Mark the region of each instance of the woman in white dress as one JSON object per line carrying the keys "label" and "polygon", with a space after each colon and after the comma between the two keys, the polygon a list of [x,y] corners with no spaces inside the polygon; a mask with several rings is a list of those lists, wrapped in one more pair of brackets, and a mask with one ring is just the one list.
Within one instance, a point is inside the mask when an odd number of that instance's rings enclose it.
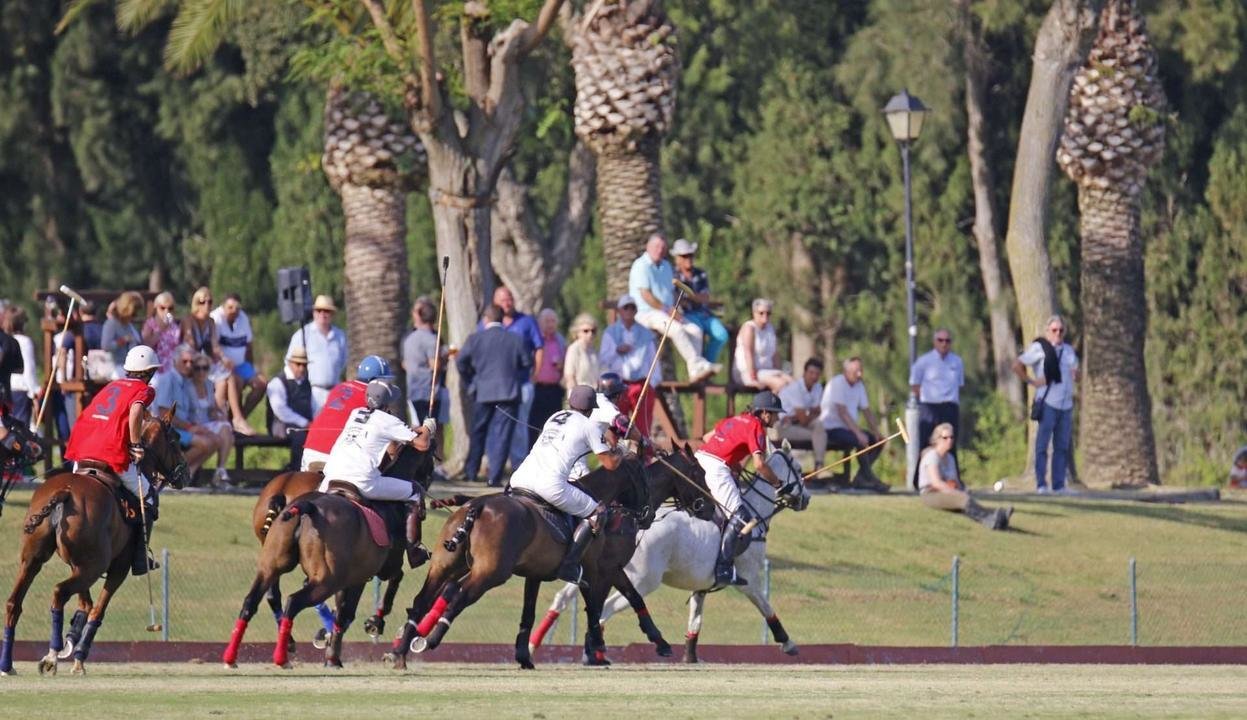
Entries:
{"label": "woman in white dress", "polygon": [[737,335],[734,357],[733,378],[737,383],[760,389],[767,389],[777,394],[789,383],[793,381],[793,377],[779,368],[778,346],[776,330],[770,320],[773,309],[773,302],[765,298],[755,298],[752,303],[752,318],[742,325]]}

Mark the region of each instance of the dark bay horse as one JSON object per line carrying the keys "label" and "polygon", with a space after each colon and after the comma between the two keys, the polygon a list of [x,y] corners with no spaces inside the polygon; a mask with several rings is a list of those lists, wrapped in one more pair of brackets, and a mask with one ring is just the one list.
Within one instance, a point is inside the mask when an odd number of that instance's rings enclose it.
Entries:
{"label": "dark bay horse", "polygon": [[[305,608],[317,605],[336,595],[336,612],[325,650],[325,666],[340,667],[342,636],[353,620],[366,583],[376,576],[389,581],[386,600],[371,621],[388,613],[403,573],[405,538],[392,536],[388,545],[380,546],[372,539],[363,510],[352,500],[334,493],[304,492],[287,504],[286,497],[309,480],[291,476],[284,482],[285,492],[273,492],[266,501],[262,496],[252,517],[262,542],[255,580],[247,594],[222,660],[228,667],[235,667],[238,651],[247,627],[262,597],[268,596],[270,605],[280,601],[279,577],[300,565],[307,577],[302,587],[290,595],[278,619],[279,634],[272,661],[279,666],[289,667],[290,637],[294,618]],[[432,478],[433,453],[403,446],[385,472],[389,476],[415,480],[423,489]],[[295,473],[290,475],[314,475],[319,486],[320,473]]]}
{"label": "dark bay horse", "polygon": [[0,514],[2,514],[8,492],[23,473],[23,465],[34,463],[43,458],[43,448],[37,435],[31,431],[26,424],[0,411],[0,422],[4,430],[4,439],[0,441]]}
{"label": "dark bay horse", "polygon": [[[73,673],[82,673],[94,639],[111,598],[130,572],[135,543],[142,543],[142,530],[135,531],[123,518],[114,489],[120,482],[103,466],[97,474],[61,472],[48,477],[35,491],[26,516],[18,576],[7,604],[3,646],[0,650],[0,674],[12,673],[12,647],[25,596],[36,575],[55,553],[71,568],[71,575],[54,587],[51,605],[52,630],[49,651],[39,664],[40,672],[56,672],[58,659],[74,656]],[[165,483],[181,488],[188,477],[187,465],[180,448],[179,437],[171,424],[172,409],[144,421],[140,438],[146,452],[138,470],[153,482],[154,493]],[[63,606],[74,593],[79,596],[79,607],[71,620],[69,634],[63,639]],[[89,588],[105,573],[105,581],[97,602],[93,602]]]}
{"label": "dark bay horse", "polygon": [[[489,590],[502,584],[514,574],[525,578],[524,603],[515,644],[515,659],[524,670],[534,667],[528,647],[541,582],[553,580],[567,546],[556,539],[532,503],[512,495],[496,494],[475,498],[450,516],[434,549],[427,578],[408,613],[409,619],[386,658],[396,668],[406,667],[406,652],[431,650],[439,645],[454,619]],[[613,471],[600,468],[579,479],[580,487],[603,504],[619,503],[624,513],[636,523],[626,537],[635,537],[635,528],[647,526],[659,505],[672,496],[691,504],[700,493],[663,466],[643,467],[639,460],[630,455]],[[603,531],[591,541],[582,559],[585,603],[590,628],[599,627],[601,607],[631,554],[610,546]],[[704,477],[689,455],[672,454],[672,464],[687,476],[699,478],[704,488]]]}

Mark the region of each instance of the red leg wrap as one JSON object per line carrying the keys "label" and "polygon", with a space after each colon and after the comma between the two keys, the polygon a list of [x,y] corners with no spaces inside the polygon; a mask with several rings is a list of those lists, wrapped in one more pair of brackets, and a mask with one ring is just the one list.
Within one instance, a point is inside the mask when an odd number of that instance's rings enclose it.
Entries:
{"label": "red leg wrap", "polygon": [[228,644],[224,652],[222,660],[225,664],[232,665],[236,662],[240,645],[248,625],[248,621],[241,618],[237,619]]}
{"label": "red leg wrap", "polygon": [[530,635],[529,643],[535,649],[541,646],[544,638],[560,615],[559,611],[551,610],[547,613]]}
{"label": "red leg wrap", "polygon": [[291,636],[293,622],[291,618],[283,617],[280,622],[276,644],[273,655],[273,663],[279,666],[283,666],[287,664],[288,660],[288,642]]}
{"label": "red leg wrap", "polygon": [[428,613],[424,617],[417,626],[416,631],[419,636],[426,637],[436,624],[442,617],[448,605],[447,599],[439,596]]}

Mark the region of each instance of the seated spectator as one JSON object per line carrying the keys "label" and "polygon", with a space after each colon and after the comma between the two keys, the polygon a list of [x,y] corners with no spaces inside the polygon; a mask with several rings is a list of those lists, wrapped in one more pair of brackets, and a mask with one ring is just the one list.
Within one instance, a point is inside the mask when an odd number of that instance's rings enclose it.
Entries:
{"label": "seated spectator", "polygon": [[1011,507],[992,510],[980,505],[965,491],[964,486],[957,474],[956,464],[951,453],[954,439],[953,426],[949,423],[941,423],[931,433],[929,446],[923,451],[919,464],[919,490],[923,504],[934,509],[962,512],[969,518],[991,529],[998,530],[1007,530],[1013,510]]}
{"label": "seated spectator", "polygon": [[[864,414],[869,428],[878,428],[878,422],[869,406],[868,395],[864,384],[862,360],[858,357],[852,357],[843,363],[844,372],[834,377],[825,387],[820,403],[820,418],[827,432],[828,445],[832,447],[860,450],[875,444],[879,438],[859,425],[859,414]],[[883,493],[888,492],[891,487],[874,475],[871,466],[881,452],[881,448],[877,448],[858,456],[859,469],[851,482],[853,488]]]}
{"label": "seated spectator", "polygon": [[296,347],[305,347],[308,360],[308,379],[312,386],[314,412],[318,413],[326,401],[330,392],[341,380],[347,361],[348,347],[345,332],[333,323],[337,308],[332,298],[326,295],[317,295],[313,307],[313,320],[294,332],[289,343],[286,354],[288,358]]}
{"label": "seated spectator", "polygon": [[[411,310],[413,329],[402,341],[402,364],[407,380],[407,395],[413,417],[412,422],[417,425],[430,415],[443,425],[449,420],[449,393],[445,386],[445,378],[448,369],[447,360],[450,354],[450,347],[443,344],[438,353],[437,346],[438,340],[435,326],[437,308],[429,298],[423,296],[416,299]],[[435,351],[440,355],[437,376],[438,390],[433,396],[433,407],[429,407],[433,377],[433,362]]]}
{"label": "seated spectator", "polygon": [[[253,333],[247,314],[242,310],[240,296],[236,293],[230,293],[219,307],[212,311],[211,316],[216,325],[217,336],[223,358],[222,364],[233,376],[225,383],[226,399],[231,412],[233,429],[242,435],[254,435],[256,431],[248,424],[247,417],[264,395],[266,388],[266,379],[253,366]],[[244,387],[247,392],[243,395]]]}
{"label": "seated spectator", "polygon": [[821,360],[812,357],[805,362],[802,377],[794,380],[785,386],[778,395],[784,410],[780,414],[778,423],[771,431],[774,437],[781,440],[785,439],[796,442],[810,442],[813,450],[814,460],[813,470],[818,470],[824,463],[827,447],[827,435],[820,418],[823,387],[820,381],[824,366]]}
{"label": "seated spectator", "polygon": [[660,334],[665,333],[687,364],[689,382],[700,382],[716,374],[722,369],[721,365],[712,363],[702,356],[703,333],[699,326],[686,319],[678,308],[672,308],[675,302],[674,271],[667,259],[667,241],[661,234],[654,234],[649,239],[644,253],[634,261],[629,273],[629,294],[638,304],[639,311],[635,320],[641,325]]}
{"label": "seated spectator", "polygon": [[34,416],[34,406],[42,395],[42,387],[38,380],[35,350],[32,339],[25,333],[27,318],[26,311],[20,306],[10,305],[0,318],[3,329],[16,343],[20,352],[22,371],[10,373],[9,380],[11,409],[10,415],[24,424],[29,425]]}
{"label": "seated spectator", "polygon": [[[640,407],[635,414],[635,427],[647,440],[652,426],[656,387],[661,380],[661,368],[654,360],[656,352],[656,341],[653,333],[637,321],[637,303],[631,296],[624,294],[617,302],[618,320],[608,327],[603,335],[599,356],[600,367],[603,372],[613,372],[621,378],[626,389],[616,403],[621,414],[632,417],[634,408]],[[650,384],[646,390],[646,377],[651,367]]]}
{"label": "seated spectator", "polygon": [[194,422],[197,403],[192,373],[196,354],[190,346],[180,345],[175,351],[173,369],[164,373],[156,389],[156,395],[152,407],[153,414],[174,407],[173,425],[179,433],[190,475],[192,479],[203,464],[220,445],[219,434]]}
{"label": "seated spectator", "polygon": [[599,367],[598,352],[593,343],[599,328],[596,321],[589,313],[580,313],[574,320],[569,330],[571,340],[567,347],[563,371],[563,386],[567,391],[580,384],[595,385],[600,375]]}
{"label": "seated spectator", "polygon": [[232,487],[227,468],[230,453],[234,447],[234,432],[226,409],[218,400],[214,385],[209,376],[212,368],[212,361],[206,354],[196,353],[193,358],[190,386],[194,403],[190,419],[191,423],[213,435],[216,442],[217,466],[213,481],[214,486],[224,488]]}
{"label": "seated spectator", "polygon": [[752,318],[744,323],[738,332],[734,357],[733,379],[739,383],[760,389],[768,389],[777,394],[794,379],[779,368],[778,346],[776,330],[770,320],[773,309],[772,301],[765,298],[755,298],[752,303]]}
{"label": "seated spectator", "polygon": [[723,322],[710,311],[710,290],[707,273],[693,264],[698,245],[681,238],[675,241],[671,253],[675,260],[675,278],[686,284],[695,294],[691,297],[685,297],[681,302],[681,310],[686,320],[696,325],[701,329],[703,337],[702,356],[711,363],[715,363],[721,350],[728,343],[729,333]]}
{"label": "seated spectator", "polygon": [[130,348],[142,344],[141,332],[134,323],[145,306],[142,295],[134,291],[128,291],[120,295],[112,304],[108,319],[104,323],[101,334],[101,348],[112,355],[113,365],[113,379],[121,378],[125,357]]}
{"label": "seated spectator", "polygon": [[538,324],[543,344],[543,351],[536,356],[541,359],[533,374],[534,390],[533,404],[528,419],[529,444],[530,448],[535,442],[547,420],[558,411],[562,410],[565,394],[562,384],[564,359],[567,351],[567,341],[558,331],[558,316],[552,308],[544,308],[538,314]]}
{"label": "seated spectator", "polygon": [[1238,450],[1234,457],[1234,460],[1230,470],[1229,481],[1230,487],[1243,488],[1247,488],[1247,445]]}
{"label": "seated spectator", "polygon": [[313,418],[311,386],[307,378],[308,359],[302,346],[292,350],[282,373],[269,381],[267,388],[268,409],[266,414],[268,431],[273,437],[291,440],[291,455],[290,470],[298,470],[301,466],[302,452],[306,432],[289,432],[293,429],[308,428]]}
{"label": "seated spectator", "polygon": [[174,299],[170,292],[161,292],[154,300],[151,311],[142,328],[143,343],[154,349],[161,364],[160,372],[166,372],[172,368],[174,351],[181,342],[182,331],[181,324],[174,314]]}

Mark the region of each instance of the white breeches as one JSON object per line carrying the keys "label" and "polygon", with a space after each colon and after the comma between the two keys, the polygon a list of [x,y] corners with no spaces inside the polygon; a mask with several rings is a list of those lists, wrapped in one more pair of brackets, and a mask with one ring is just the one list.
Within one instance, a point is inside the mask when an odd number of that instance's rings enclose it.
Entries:
{"label": "white breeches", "polygon": [[356,487],[364,498],[374,500],[403,501],[416,501],[419,496],[412,482],[395,478],[382,476],[366,480],[325,478],[317,489],[321,492],[328,492],[330,481],[348,482]]}
{"label": "white breeches", "polygon": [[315,450],[305,448],[302,454],[300,471],[307,472],[311,463],[318,462],[322,464],[326,463],[329,458],[328,454]]}
{"label": "white breeches", "polygon": [[517,478],[513,476],[511,480],[511,486],[533,492],[560,509],[578,518],[586,518],[592,514],[598,502],[585,492],[564,479],[556,477],[539,477]]}
{"label": "white breeches", "polygon": [[699,451],[695,455],[698,462],[705,472],[705,477],[708,488],[714,498],[722,507],[724,511],[730,514],[736,514],[742,503],[740,492],[735,479],[727,465],[717,457]]}
{"label": "white breeches", "polygon": [[[126,470],[117,474],[123,486],[141,500],[145,500],[149,488],[149,484],[145,478],[139,473],[135,464],[131,463]],[[74,472],[79,472],[79,468],[76,462],[73,468]]]}

